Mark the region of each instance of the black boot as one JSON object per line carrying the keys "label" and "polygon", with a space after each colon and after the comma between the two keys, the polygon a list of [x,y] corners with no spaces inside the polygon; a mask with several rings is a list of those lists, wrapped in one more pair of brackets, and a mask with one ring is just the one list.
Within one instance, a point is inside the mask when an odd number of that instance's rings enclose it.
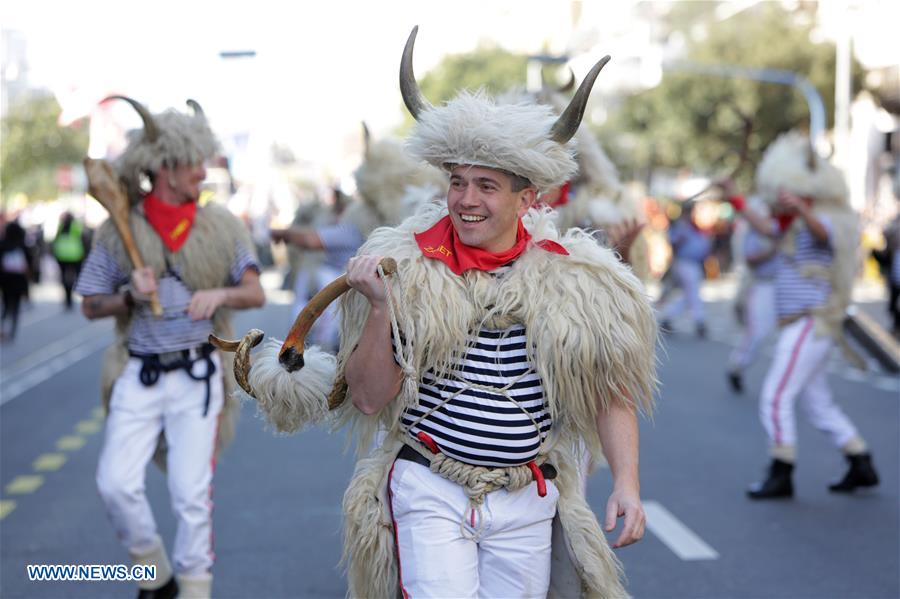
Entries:
{"label": "black boot", "polygon": [[742,374],[738,371],[728,371],[728,380],[733,391],[739,394],[743,392],[743,385]]}
{"label": "black boot", "polygon": [[792,472],[795,465],[777,459],[773,459],[770,466],[768,476],[764,481],[755,484],[750,487],[747,492],[748,497],[752,499],[789,498],[793,496]]}
{"label": "black boot", "polygon": [[850,466],[844,477],[840,481],[829,486],[829,490],[833,492],[849,493],[854,491],[858,487],[870,487],[875,486],[880,482],[871,460],[871,455],[867,453],[845,456]]}
{"label": "black boot", "polygon": [[146,589],[139,589],[139,592],[137,596],[138,599],[175,599],[178,594],[178,586],[174,576],[173,576],[161,587],[152,590]]}

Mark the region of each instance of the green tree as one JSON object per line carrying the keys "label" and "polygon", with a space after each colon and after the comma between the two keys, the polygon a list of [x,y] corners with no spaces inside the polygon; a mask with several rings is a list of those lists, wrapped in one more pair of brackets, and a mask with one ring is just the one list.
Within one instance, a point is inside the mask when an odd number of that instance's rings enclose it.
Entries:
{"label": "green tree", "polygon": [[[422,77],[419,83],[423,94],[428,101],[436,105],[451,99],[460,91],[465,89],[473,92],[482,88],[493,95],[500,94],[516,86],[524,86],[526,81],[527,56],[512,53],[498,47],[480,47],[471,53],[446,55],[437,66]],[[405,130],[412,124],[412,118],[404,107],[405,121],[401,128]]]}
{"label": "green tree", "polygon": [[79,121],[71,127],[62,127],[57,124],[61,109],[53,95],[40,95],[30,97],[13,105],[2,121],[2,144],[0,148],[0,190],[5,201],[15,193],[25,193],[33,200],[47,200],[56,198],[58,194],[56,175],[58,167],[69,164],[80,163],[86,154],[88,146],[88,135],[86,120]]}
{"label": "green tree", "polygon": [[[747,184],[763,150],[779,133],[796,127],[808,128],[809,110],[801,93],[792,87],[748,80],[667,71],[660,85],[628,100],[607,127],[607,139],[618,131],[632,132],[624,159],[633,164],[686,167],[713,175],[724,173],[737,166],[744,138],[741,113],[753,119],[753,133],[748,141],[748,159],[741,178]],[[690,3],[671,14],[674,32],[684,28],[694,34],[688,43],[687,60],[698,63],[781,69],[804,75],[816,87],[824,101],[829,127],[833,121],[834,98],[835,47],[831,44],[811,42],[812,26],[809,11],[787,12],[779,3],[760,3],[720,23],[711,19],[714,3]],[[860,89],[863,75],[858,64],[854,64],[854,89]],[[703,28],[705,35],[696,36],[698,26]],[[619,160],[624,156],[614,151]]]}

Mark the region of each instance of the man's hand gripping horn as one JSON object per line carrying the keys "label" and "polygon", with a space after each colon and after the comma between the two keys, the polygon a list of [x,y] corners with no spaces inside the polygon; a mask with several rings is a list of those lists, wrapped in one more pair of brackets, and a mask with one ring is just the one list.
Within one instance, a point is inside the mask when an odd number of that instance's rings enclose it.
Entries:
{"label": "man's hand gripping horn", "polygon": [[[351,289],[345,273],[319,291],[307,304],[295,320],[279,352],[278,362],[289,373],[303,368],[304,364],[303,354],[305,339],[309,331],[317,319],[332,302]],[[249,396],[256,397],[248,382],[251,365],[249,352],[263,340],[264,333],[257,329],[250,329],[240,341],[230,341],[221,339],[211,334],[208,341],[223,351],[235,352],[234,371],[235,380]],[[396,260],[388,257],[381,260],[379,264],[385,275],[395,274],[397,267]]]}

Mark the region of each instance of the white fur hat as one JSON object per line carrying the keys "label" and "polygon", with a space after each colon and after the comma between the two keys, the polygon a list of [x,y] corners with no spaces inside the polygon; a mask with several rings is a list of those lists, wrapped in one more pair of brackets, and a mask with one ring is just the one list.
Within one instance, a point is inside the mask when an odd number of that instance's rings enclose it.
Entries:
{"label": "white fur hat", "polygon": [[[848,201],[848,190],[844,177],[840,171],[827,160],[813,153],[807,136],[797,131],[793,131],[781,135],[768,146],[757,169],[756,178],[759,194],[766,203],[773,204],[777,201],[778,190],[782,189],[801,196],[810,198],[819,205],[846,206]],[[813,168],[809,168],[811,159]]]}
{"label": "white fur hat", "polygon": [[220,151],[219,143],[209,126],[201,108],[194,100],[188,100],[187,104],[192,108],[193,114],[187,114],[171,109],[159,114],[153,115],[139,102],[124,96],[113,96],[107,99],[123,99],[133,106],[141,117],[144,125],[142,129],[128,131],[128,145],[116,162],[117,172],[126,185],[133,202],[138,195],[141,174],[147,175],[156,173],[162,166],[189,165],[199,164],[215,156]]}
{"label": "white fur hat", "polygon": [[526,102],[508,104],[498,103],[483,93],[462,93],[442,106],[433,107],[422,97],[412,71],[412,53],[418,27],[411,32],[404,51],[400,71],[400,84],[404,102],[417,123],[407,143],[411,155],[442,168],[460,164],[482,166],[502,170],[527,178],[541,191],[557,186],[572,178],[577,171],[573,147],[569,142],[578,129],[591,87],[609,56],[598,62],[582,83],[571,102],[561,116],[557,117],[549,106]]}

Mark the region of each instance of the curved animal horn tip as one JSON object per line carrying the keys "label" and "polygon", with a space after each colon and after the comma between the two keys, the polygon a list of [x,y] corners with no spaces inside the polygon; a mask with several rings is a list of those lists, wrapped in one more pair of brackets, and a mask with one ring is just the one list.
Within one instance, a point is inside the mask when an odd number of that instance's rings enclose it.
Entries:
{"label": "curved animal horn tip", "polygon": [[597,62],[582,82],[566,109],[553,125],[550,134],[552,139],[558,143],[565,144],[574,136],[581,122],[593,84],[603,67],[610,61],[611,57],[607,55]]}
{"label": "curved animal horn tip", "polygon": [[408,38],[403,51],[400,68],[399,79],[401,94],[404,102],[411,115],[418,120],[419,115],[431,108],[430,104],[425,99],[422,95],[414,76],[412,64],[414,45],[418,30],[418,24],[413,28]]}
{"label": "curved animal horn tip", "polygon": [[111,95],[100,102],[102,103],[114,99],[119,99],[127,102],[137,111],[143,122],[145,139],[151,143],[156,141],[159,136],[159,130],[152,115],[144,105],[132,98],[122,95]]}
{"label": "curved animal horn tip", "polygon": [[192,99],[187,99],[186,103],[191,109],[194,113],[195,116],[206,116],[200,104],[196,100]]}

